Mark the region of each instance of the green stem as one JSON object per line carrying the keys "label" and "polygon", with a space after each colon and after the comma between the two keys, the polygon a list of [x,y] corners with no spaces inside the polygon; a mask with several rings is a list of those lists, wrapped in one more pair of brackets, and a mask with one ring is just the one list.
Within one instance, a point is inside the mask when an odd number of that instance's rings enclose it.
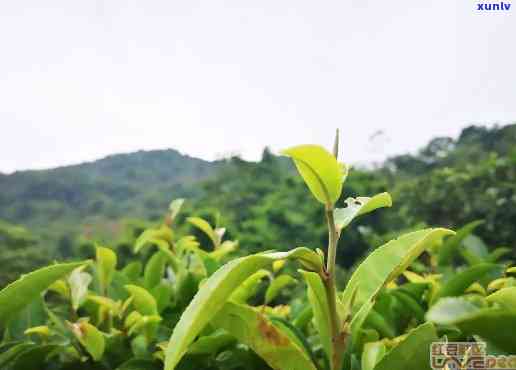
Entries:
{"label": "green stem", "polygon": [[329,233],[328,253],[327,258],[326,275],[324,280],[326,292],[328,300],[330,314],[333,355],[330,361],[332,370],[340,370],[342,356],[341,339],[341,325],[339,316],[337,310],[336,283],[335,273],[336,265],[336,253],[339,236],[335,226],[333,211],[333,207],[326,207],[326,216],[328,225]]}
{"label": "green stem", "polygon": [[[329,237],[326,270],[326,274],[324,282],[329,306],[332,342],[332,357],[330,360],[331,366],[331,370],[341,370],[345,341],[344,334],[341,330],[341,324],[339,315],[337,310],[336,281],[335,273],[336,269],[336,258],[337,246],[340,235],[335,225],[334,214],[334,208],[332,204],[326,205],[326,216],[328,227]],[[339,130],[337,129],[334,143],[333,152],[336,159],[338,159],[339,145]]]}

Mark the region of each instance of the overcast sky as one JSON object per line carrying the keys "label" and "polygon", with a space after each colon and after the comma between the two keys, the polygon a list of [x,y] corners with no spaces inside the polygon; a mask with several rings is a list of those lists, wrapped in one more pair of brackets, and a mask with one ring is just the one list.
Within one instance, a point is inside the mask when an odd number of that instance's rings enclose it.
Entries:
{"label": "overcast sky", "polygon": [[50,167],[100,158],[109,154],[143,149],[174,148],[191,155],[211,160],[235,151],[250,159],[257,159],[266,144],[276,150],[298,143],[331,144],[335,126],[342,130],[342,157],[352,163],[377,161],[393,153],[413,151],[435,136],[456,135],[470,123],[508,123],[516,120],[516,1],[509,12],[479,13],[473,0],[428,0],[250,1],[167,1],[18,0],[0,2],[0,171]]}

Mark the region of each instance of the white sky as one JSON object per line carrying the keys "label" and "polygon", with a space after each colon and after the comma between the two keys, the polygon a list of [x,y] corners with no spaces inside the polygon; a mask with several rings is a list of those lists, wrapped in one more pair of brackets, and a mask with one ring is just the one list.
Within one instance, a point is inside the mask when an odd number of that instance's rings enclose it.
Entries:
{"label": "white sky", "polygon": [[[112,153],[171,147],[191,155],[211,160],[234,151],[255,160],[266,144],[275,150],[299,143],[331,144],[335,126],[342,128],[342,157],[350,162],[378,161],[390,154],[416,150],[434,136],[457,135],[469,123],[508,123],[516,120],[516,1],[509,12],[479,13],[473,0],[446,0],[232,1],[178,1],[8,0],[0,2],[0,171],[49,167],[95,159]],[[386,134],[372,146],[368,138],[380,129]]]}

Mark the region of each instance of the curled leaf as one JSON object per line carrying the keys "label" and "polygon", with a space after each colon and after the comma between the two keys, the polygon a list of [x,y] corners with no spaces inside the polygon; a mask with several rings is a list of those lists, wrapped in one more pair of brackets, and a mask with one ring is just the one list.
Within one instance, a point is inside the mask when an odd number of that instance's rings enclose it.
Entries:
{"label": "curled leaf", "polygon": [[353,219],[358,216],[371,212],[376,209],[386,207],[392,207],[392,200],[389,193],[384,192],[371,197],[366,197],[348,198],[345,202],[348,206],[344,208],[338,208],[334,210],[334,216],[336,229],[341,230],[350,224]]}

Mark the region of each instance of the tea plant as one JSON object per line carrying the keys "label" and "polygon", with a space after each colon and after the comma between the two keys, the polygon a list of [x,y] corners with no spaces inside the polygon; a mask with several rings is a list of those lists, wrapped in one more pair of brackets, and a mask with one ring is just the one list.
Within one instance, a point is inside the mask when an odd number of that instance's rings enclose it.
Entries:
{"label": "tea plant", "polygon": [[[178,235],[174,223],[183,203],[182,199],[172,202],[166,222],[141,234],[134,246],[135,259],[126,266],[119,266],[117,254],[109,248],[96,246],[94,260],[49,266],[26,275],[0,292],[0,326],[4,329],[0,352],[0,369],[13,370],[117,369],[122,370],[153,369],[209,369],[356,370],[429,369],[429,345],[438,339],[483,340],[500,353],[515,351],[516,335],[502,327],[516,324],[516,305],[515,270],[499,260],[508,250],[499,248],[490,253],[470,235],[478,223],[467,225],[456,234],[447,229],[431,228],[405,234],[376,249],[356,267],[342,292],[336,285],[336,256],[339,242],[355,219],[392,203],[389,193],[345,199],[343,208],[338,205],[350,167],[338,161],[338,136],[332,153],[319,146],[303,144],[286,150],[282,153],[291,158],[309,190],[324,211],[328,234],[327,250],[298,247],[285,252],[267,251],[230,260],[229,256],[237,250],[238,242],[224,239],[225,229],[197,217],[188,217],[187,222],[205,234],[210,244],[201,246],[193,235]],[[289,260],[301,266],[298,274],[290,269]],[[306,284],[306,294],[300,293],[300,279]],[[427,263],[416,261],[424,253]]]}

